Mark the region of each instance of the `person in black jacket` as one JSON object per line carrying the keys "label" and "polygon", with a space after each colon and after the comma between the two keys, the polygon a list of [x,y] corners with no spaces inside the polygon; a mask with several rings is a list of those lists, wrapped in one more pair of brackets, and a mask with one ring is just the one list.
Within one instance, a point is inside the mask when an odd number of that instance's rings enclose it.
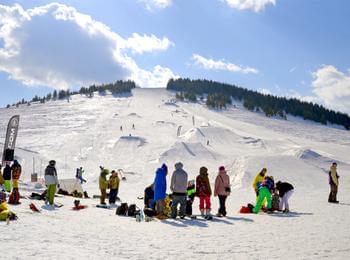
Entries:
{"label": "person in black jacket", "polygon": [[[278,191],[281,198],[279,210],[284,211],[282,212],[287,213],[289,212],[289,205],[288,201],[294,191],[294,188],[290,183],[278,181],[276,184],[276,188]],[[284,210],[283,210],[283,206],[284,206]]]}
{"label": "person in black jacket", "polygon": [[11,168],[9,164],[10,163],[6,163],[6,165],[4,169],[3,175],[4,181],[4,185],[5,191],[10,192],[11,192],[12,188],[11,181]]}
{"label": "person in black jacket", "polygon": [[146,187],[146,189],[144,191],[144,202],[145,208],[154,208],[155,205],[154,200],[154,184],[149,185],[151,186]]}

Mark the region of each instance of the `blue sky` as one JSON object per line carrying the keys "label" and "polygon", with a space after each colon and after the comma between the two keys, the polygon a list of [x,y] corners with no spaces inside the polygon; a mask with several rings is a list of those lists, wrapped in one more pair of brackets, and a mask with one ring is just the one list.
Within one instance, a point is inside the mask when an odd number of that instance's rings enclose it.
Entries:
{"label": "blue sky", "polygon": [[[177,76],[195,78],[203,78],[236,84],[244,87],[282,96],[292,96],[319,103],[330,108],[350,113],[350,2],[346,0],[240,0],[144,0],[64,1],[48,6],[52,1],[14,1],[2,0],[0,11],[0,87],[1,92],[0,107],[24,98],[29,99],[36,94],[43,95],[55,88],[68,88],[72,89],[95,82],[108,82],[121,78],[129,78],[134,80],[142,87],[164,87],[168,78]],[[91,19],[86,24],[85,14]]]}

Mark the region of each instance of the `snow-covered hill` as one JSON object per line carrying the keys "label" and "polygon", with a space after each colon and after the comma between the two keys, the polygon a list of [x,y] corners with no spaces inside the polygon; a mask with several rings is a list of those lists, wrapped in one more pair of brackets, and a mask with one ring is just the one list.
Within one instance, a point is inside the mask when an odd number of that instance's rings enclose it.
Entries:
{"label": "snow-covered hill", "polygon": [[[67,198],[58,198],[66,206],[54,211],[45,211],[35,215],[28,208],[29,201],[22,200],[22,205],[11,207],[19,216],[19,220],[10,224],[0,223],[2,234],[1,250],[10,258],[113,258],[158,259],[162,258],[195,259],[262,259],[279,258],[292,259],[330,257],[334,259],[347,259],[350,254],[350,222],[349,218],[350,208],[350,139],[349,132],[316,124],[267,118],[237,106],[221,111],[210,110],[201,104],[174,102],[174,93],[161,89],[134,89],[132,95],[122,96],[105,95],[88,98],[76,95],[69,101],[58,101],[0,110],[0,140],[4,138],[8,119],[15,114],[21,115],[16,155],[24,168],[23,182],[28,182],[33,171],[33,157],[36,172],[42,173],[49,159],[57,160],[59,178],[70,178],[75,176],[75,168],[83,165],[88,182],[84,188],[91,194],[98,193],[98,177],[100,164],[112,170],[122,168],[126,173],[127,181],[121,183],[120,197],[130,203],[144,204],[136,198],[143,195],[144,188],[153,182],[155,169],[165,161],[172,171],[175,162],[182,161],[190,179],[195,179],[201,166],[208,167],[212,185],[219,165],[224,165],[228,170],[234,189],[228,200],[229,217],[208,222],[187,220],[181,221],[172,220],[137,223],[134,219],[115,216],[114,211],[97,209],[92,206],[98,202],[90,199],[82,201],[90,207],[80,212],[70,210],[74,200]],[[241,215],[237,213],[241,206],[256,200],[250,182],[263,166],[277,180],[288,181],[294,185],[296,191],[291,199],[291,209],[294,213],[286,215]],[[329,190],[327,171],[332,161],[338,162],[340,180],[339,205],[327,204]],[[214,214],[218,205],[217,198],[212,198]],[[193,208],[198,212],[198,201],[196,200]],[[180,136],[176,135],[180,126]]]}

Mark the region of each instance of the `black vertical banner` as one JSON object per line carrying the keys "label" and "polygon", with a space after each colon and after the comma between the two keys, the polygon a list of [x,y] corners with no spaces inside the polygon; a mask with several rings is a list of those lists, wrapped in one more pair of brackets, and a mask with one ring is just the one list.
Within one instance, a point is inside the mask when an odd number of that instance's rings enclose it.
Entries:
{"label": "black vertical banner", "polygon": [[19,115],[14,115],[10,120],[8,124],[8,126],[5,140],[4,147],[3,155],[2,159],[2,163],[4,163],[5,160],[6,162],[6,154],[13,154],[15,147],[19,125]]}

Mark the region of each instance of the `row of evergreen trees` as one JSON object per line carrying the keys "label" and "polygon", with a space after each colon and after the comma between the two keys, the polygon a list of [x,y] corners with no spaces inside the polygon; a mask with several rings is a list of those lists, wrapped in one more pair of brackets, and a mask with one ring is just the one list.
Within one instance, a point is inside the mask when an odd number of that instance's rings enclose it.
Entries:
{"label": "row of evergreen trees", "polygon": [[[53,93],[50,93],[43,97],[35,96],[29,101],[23,99],[19,102],[11,105],[17,107],[20,105],[27,104],[29,107],[31,103],[37,102],[44,103],[48,101],[62,100],[67,99],[69,102],[70,96],[78,94],[85,95],[89,97],[93,97],[94,92],[99,92],[99,94],[103,94],[109,91],[113,94],[130,93],[132,89],[136,87],[136,84],[132,81],[116,81],[118,82],[107,84],[97,85],[93,85],[89,87],[82,87],[79,91],[61,90],[54,90]],[[9,108],[12,106],[8,103],[7,108]]]}
{"label": "row of evergreen trees", "polygon": [[185,93],[189,93],[199,95],[207,94],[207,105],[211,107],[220,108],[225,108],[226,104],[230,104],[232,98],[243,102],[244,107],[252,111],[263,111],[266,116],[279,116],[285,118],[287,114],[293,115],[324,124],[331,123],[341,125],[350,130],[350,118],[347,114],[327,109],[320,105],[298,100],[299,99],[293,98],[279,97],[270,95],[266,95],[255,91],[229,84],[216,82],[208,80],[199,80],[181,79],[170,79],[167,85],[167,89]]}

